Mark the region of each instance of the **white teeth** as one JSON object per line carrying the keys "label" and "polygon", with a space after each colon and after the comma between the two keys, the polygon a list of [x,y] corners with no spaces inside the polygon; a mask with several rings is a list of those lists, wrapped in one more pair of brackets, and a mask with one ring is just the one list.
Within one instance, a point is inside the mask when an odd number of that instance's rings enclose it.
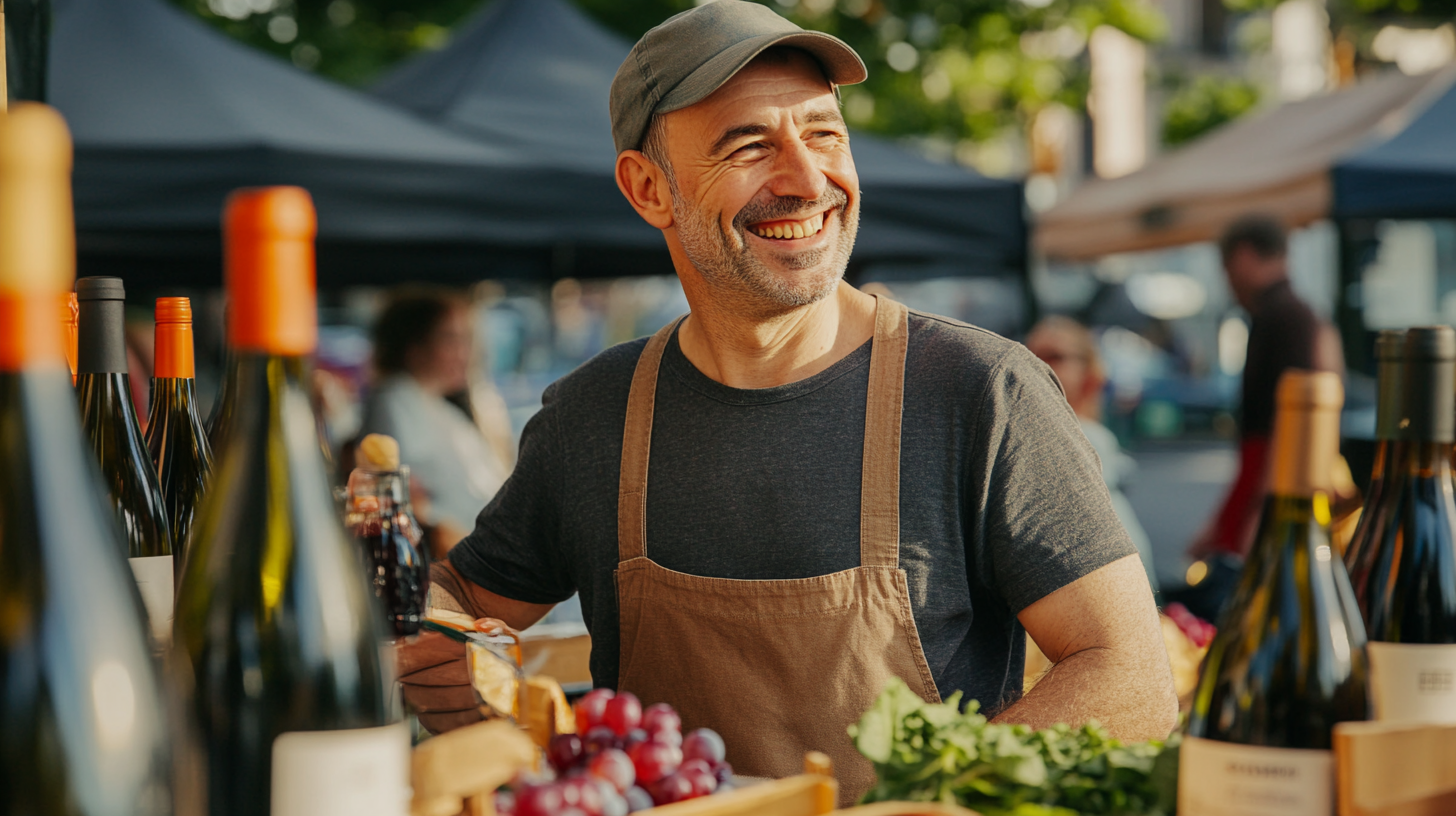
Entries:
{"label": "white teeth", "polygon": [[772,226],[754,228],[755,234],[766,238],[795,239],[813,236],[822,230],[824,222],[824,212],[802,221],[776,224]]}

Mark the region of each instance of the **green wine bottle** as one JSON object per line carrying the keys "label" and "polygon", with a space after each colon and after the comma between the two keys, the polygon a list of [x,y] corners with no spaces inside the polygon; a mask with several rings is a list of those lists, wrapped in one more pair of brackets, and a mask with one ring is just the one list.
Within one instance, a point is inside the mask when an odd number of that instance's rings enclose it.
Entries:
{"label": "green wine bottle", "polygon": [[1376,341],[1377,379],[1376,444],[1370,481],[1367,489],[1362,513],[1344,556],[1359,602],[1363,584],[1357,577],[1369,573],[1371,558],[1380,548],[1371,542],[1388,523],[1383,515],[1390,508],[1381,499],[1394,477],[1404,451],[1400,423],[1404,416],[1405,334],[1404,330],[1383,330]]}
{"label": "green wine bottle", "polygon": [[[196,408],[194,349],[190,300],[184,297],[157,298],[155,311],[154,375],[152,380],[151,403],[146,442],[159,481],[171,526],[174,556],[184,556],[196,508],[204,494],[212,463],[212,450]],[[173,559],[179,573],[183,558],[178,557]]]}
{"label": "green wine bottle", "polygon": [[1333,373],[1290,371],[1281,376],[1277,394],[1270,496],[1266,499],[1258,533],[1238,585],[1224,612],[1202,669],[1180,758],[1178,811],[1181,816],[1330,816],[1334,811],[1334,775],[1331,732],[1335,722],[1367,719],[1365,634],[1345,568],[1330,541],[1329,477],[1338,447],[1339,412],[1344,398],[1339,377]]}
{"label": "green wine bottle", "polygon": [[317,436],[304,361],[316,349],[317,333],[313,256],[314,214],[309,194],[299,188],[267,188],[234,193],[225,214],[225,284],[230,305],[228,340],[238,374],[232,423],[222,441],[212,479],[194,528],[178,601],[175,631],[185,682],[207,759],[209,811],[214,816],[290,816],[328,812],[365,816],[401,816],[408,807],[408,734],[405,725],[392,721],[387,703],[392,667],[382,660],[383,619],[373,602],[362,557],[341,526]]}
{"label": "green wine bottle", "polygon": [[1404,347],[1405,368],[1399,422],[1399,454],[1377,502],[1364,511],[1370,516],[1370,532],[1352,577],[1370,637],[1371,693],[1375,719],[1456,723],[1456,501],[1453,497],[1451,458],[1456,429],[1456,332],[1447,326],[1408,329]]}
{"label": "green wine bottle", "polygon": [[124,337],[124,287],[119,277],[87,277],[75,282],[79,308],[78,381],[82,422],[105,479],[112,504],[126,535],[127,554],[151,620],[153,634],[159,643],[167,642],[171,635],[174,578],[172,539],[164,502],[132,401]]}
{"label": "green wine bottle", "polygon": [[48,107],[22,103],[0,118],[0,812],[9,816],[168,816],[173,813],[171,755],[160,681],[149,653],[146,616],[125,559],[121,533],[80,424],[57,312],[75,273],[70,201],[70,139],[61,117]]}

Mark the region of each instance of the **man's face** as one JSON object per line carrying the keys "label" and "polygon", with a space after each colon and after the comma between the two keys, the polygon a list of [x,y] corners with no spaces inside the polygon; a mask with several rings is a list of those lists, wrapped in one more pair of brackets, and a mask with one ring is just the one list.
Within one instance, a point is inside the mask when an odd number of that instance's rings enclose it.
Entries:
{"label": "man's face", "polygon": [[685,255],[710,286],[729,287],[779,306],[796,307],[815,302],[831,294],[844,274],[857,232],[859,191],[846,128],[831,88],[814,60],[799,51],[776,51],[761,56],[701,103],[666,115],[666,146],[671,165],[674,229]]}

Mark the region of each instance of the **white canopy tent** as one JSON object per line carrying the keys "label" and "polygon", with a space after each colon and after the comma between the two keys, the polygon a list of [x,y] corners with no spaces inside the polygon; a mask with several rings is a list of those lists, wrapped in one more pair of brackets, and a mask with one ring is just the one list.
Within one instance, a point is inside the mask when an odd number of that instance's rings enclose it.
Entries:
{"label": "white canopy tent", "polygon": [[1402,130],[1456,81],[1456,72],[1449,70],[1414,77],[1391,73],[1327,95],[1291,103],[1222,128],[1188,146],[1158,158],[1136,172],[1117,179],[1090,181],[1037,219],[1034,245],[1046,258],[1082,260],[1113,253],[1152,249],[1215,239],[1232,219],[1251,211],[1268,212],[1294,228],[1331,215],[1334,197],[1331,170],[1338,162],[1368,144],[1383,141]]}

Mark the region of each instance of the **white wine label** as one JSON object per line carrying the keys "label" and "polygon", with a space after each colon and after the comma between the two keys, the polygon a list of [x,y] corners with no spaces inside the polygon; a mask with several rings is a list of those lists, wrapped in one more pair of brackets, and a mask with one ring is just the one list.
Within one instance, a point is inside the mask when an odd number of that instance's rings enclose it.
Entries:
{"label": "white wine label", "polygon": [[173,555],[132,558],[128,559],[148,613],[151,631],[156,642],[163,645],[171,643],[174,603],[174,572]]}
{"label": "white wine label", "polygon": [[1180,816],[1332,816],[1334,812],[1334,761],[1332,751],[1251,746],[1187,737],[1183,741],[1180,753],[1177,808]]}
{"label": "white wine label", "polygon": [[410,802],[410,743],[407,725],[401,723],[382,727],[345,730],[284,733],[274,740],[272,753],[271,816],[406,816]]}
{"label": "white wine label", "polygon": [[1413,644],[1369,642],[1367,646],[1371,672],[1371,695],[1374,719],[1386,721],[1415,721],[1446,724],[1456,723],[1456,644]]}

